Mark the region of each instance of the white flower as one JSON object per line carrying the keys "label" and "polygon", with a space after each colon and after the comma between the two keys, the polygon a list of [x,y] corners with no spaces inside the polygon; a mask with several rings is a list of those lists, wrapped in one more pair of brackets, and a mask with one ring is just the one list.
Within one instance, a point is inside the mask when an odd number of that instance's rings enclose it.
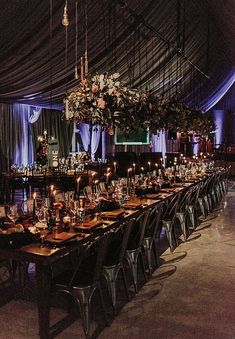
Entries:
{"label": "white flower", "polygon": [[114,73],[113,76],[114,79],[116,79],[120,77],[120,74],[118,73]]}

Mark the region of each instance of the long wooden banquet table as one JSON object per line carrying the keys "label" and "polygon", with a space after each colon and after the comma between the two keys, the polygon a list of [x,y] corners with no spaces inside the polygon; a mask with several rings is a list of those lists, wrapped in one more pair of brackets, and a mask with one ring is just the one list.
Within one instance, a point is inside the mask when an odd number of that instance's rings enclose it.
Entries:
{"label": "long wooden banquet table", "polygon": [[35,263],[37,297],[39,328],[39,335],[41,339],[46,339],[50,338],[51,329],[50,328],[50,297],[52,280],[51,267],[53,264],[57,263],[66,256],[78,250],[81,244],[92,238],[117,226],[126,219],[136,217],[146,209],[151,208],[164,200],[170,199],[173,195],[183,191],[187,191],[189,187],[198,183],[192,182],[191,183],[179,184],[173,189],[169,190],[169,194],[164,190],[167,193],[162,193],[161,198],[157,199],[150,199],[144,198],[139,200],[141,203],[141,209],[137,210],[126,210],[122,220],[111,221],[106,219],[101,229],[87,233],[77,233],[74,238],[66,243],[61,247],[52,248],[50,247],[42,247],[40,243],[34,243],[15,249],[0,249],[0,259],[9,260],[9,259],[26,263]]}

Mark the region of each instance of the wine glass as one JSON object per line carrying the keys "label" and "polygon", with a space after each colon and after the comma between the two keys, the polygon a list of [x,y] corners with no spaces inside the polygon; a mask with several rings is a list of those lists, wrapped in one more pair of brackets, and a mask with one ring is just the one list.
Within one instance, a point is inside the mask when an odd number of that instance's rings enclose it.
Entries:
{"label": "wine glass", "polygon": [[[36,226],[40,236],[40,243],[41,241],[40,247],[44,247],[45,245],[45,239],[47,235],[48,231],[47,230],[47,226],[48,225],[44,224],[44,227],[38,227],[36,223]],[[41,225],[43,225],[42,223]]]}
{"label": "wine glass", "polygon": [[14,224],[18,217],[18,208],[17,204],[13,204],[15,205],[10,205],[9,208],[8,214],[7,214],[10,219],[11,219]]}
{"label": "wine glass", "polygon": [[42,206],[37,208],[36,207],[35,215],[36,215],[39,222],[43,224],[47,225],[49,215],[48,214],[48,208],[46,206]]}

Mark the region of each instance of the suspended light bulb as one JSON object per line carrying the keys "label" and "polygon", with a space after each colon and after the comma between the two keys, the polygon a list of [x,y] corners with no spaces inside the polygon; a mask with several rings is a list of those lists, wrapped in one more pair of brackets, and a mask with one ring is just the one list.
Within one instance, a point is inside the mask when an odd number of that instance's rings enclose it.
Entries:
{"label": "suspended light bulb", "polygon": [[67,0],[65,2],[63,17],[62,20],[62,25],[66,27],[69,25],[68,9],[67,8]]}

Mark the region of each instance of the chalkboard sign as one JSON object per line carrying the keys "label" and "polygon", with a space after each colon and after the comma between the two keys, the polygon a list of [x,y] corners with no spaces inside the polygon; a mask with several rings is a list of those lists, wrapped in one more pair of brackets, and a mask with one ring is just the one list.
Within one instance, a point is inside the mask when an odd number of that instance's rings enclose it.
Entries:
{"label": "chalkboard sign", "polygon": [[56,139],[49,139],[48,142],[48,161],[49,167],[58,167],[59,163],[59,147],[58,140]]}
{"label": "chalkboard sign", "polygon": [[149,138],[149,130],[147,129],[139,128],[135,130],[129,132],[128,134],[118,128],[116,128],[115,131],[115,144],[118,145],[147,145],[150,143]]}

